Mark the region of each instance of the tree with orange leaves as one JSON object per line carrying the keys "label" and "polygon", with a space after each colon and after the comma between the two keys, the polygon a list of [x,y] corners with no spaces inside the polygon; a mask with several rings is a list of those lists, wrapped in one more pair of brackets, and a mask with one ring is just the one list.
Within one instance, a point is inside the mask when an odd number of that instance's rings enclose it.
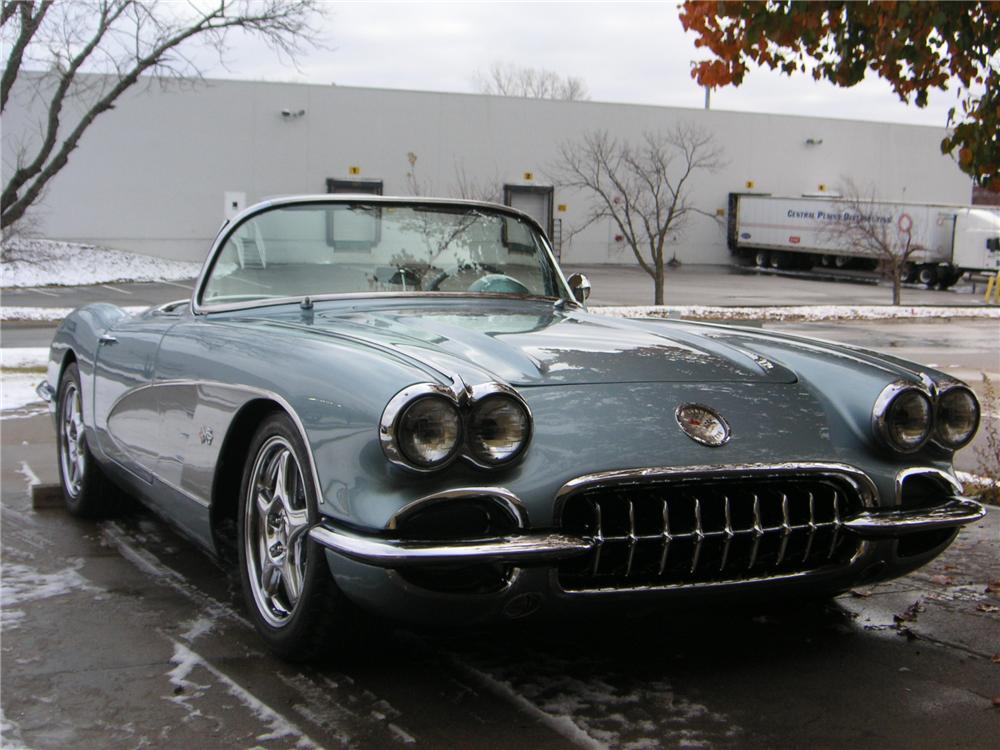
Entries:
{"label": "tree with orange leaves", "polygon": [[693,62],[692,76],[703,86],[740,85],[751,62],[788,74],[805,73],[847,88],[860,82],[870,70],[889,82],[902,101],[925,107],[930,89],[947,90],[951,84],[962,88],[961,105],[948,111],[948,135],[941,143],[942,152],[954,155],[961,169],[973,177],[978,185],[1000,193],[1000,54],[997,50],[1000,37],[1000,2],[794,2],[790,0],[766,0],[762,2],[727,2],[688,0],[681,5],[680,20],[685,29],[697,34],[696,46],[710,51],[715,59]]}

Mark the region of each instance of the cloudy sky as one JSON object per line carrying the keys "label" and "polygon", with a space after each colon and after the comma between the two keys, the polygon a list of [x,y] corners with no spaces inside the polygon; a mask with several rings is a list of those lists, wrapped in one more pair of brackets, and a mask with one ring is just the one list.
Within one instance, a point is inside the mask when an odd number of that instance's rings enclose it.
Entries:
{"label": "cloudy sky", "polygon": [[[475,92],[475,75],[496,61],[546,69],[584,79],[593,100],[702,108],[705,95],[690,76],[690,61],[702,56],[679,23],[676,5],[670,2],[444,2],[329,2],[322,24],[327,49],[306,54],[299,60],[299,70],[281,63],[264,46],[236,38],[226,66],[208,66],[207,76],[454,92]],[[716,90],[712,97],[712,108],[876,120],[944,126],[947,110],[956,100],[951,92],[934,95],[924,110],[902,104],[885,83],[875,77],[849,90],[801,77],[791,78],[755,68],[741,87]]]}

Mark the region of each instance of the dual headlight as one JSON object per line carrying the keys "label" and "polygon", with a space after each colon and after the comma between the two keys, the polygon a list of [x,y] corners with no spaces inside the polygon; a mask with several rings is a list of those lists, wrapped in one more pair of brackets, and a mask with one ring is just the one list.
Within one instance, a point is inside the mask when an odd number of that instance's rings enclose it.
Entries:
{"label": "dual headlight", "polygon": [[528,407],[514,389],[501,384],[489,384],[472,387],[458,396],[446,388],[431,384],[422,384],[405,389],[391,400],[384,411],[380,426],[380,435],[383,451],[392,462],[420,471],[431,471],[445,467],[460,455],[485,468],[496,468],[510,464],[522,455],[530,439],[532,424]]}
{"label": "dual headlight", "polygon": [[970,442],[976,433],[980,418],[980,408],[976,397],[968,387],[960,384],[946,384],[940,387],[935,400],[923,389],[912,384],[894,383],[884,389],[877,400],[873,414],[873,426],[876,434],[885,445],[899,453],[913,453],[930,441],[948,450],[957,450]]}

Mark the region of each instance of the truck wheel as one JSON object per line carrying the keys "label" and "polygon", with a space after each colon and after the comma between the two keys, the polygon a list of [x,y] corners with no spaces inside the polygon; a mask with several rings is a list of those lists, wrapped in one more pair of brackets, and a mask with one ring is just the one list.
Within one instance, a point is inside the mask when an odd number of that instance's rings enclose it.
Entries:
{"label": "truck wheel", "polygon": [[917,270],[915,264],[907,262],[909,263],[904,264],[901,274],[902,281],[905,283],[913,283],[917,277]]}
{"label": "truck wheel", "polygon": [[938,272],[936,267],[928,265],[925,265],[920,267],[917,273],[917,281],[929,289],[933,287],[937,283],[938,277]]}
{"label": "truck wheel", "polygon": [[852,258],[845,256],[834,256],[834,264],[836,268],[846,268],[851,264]]}
{"label": "truck wheel", "polygon": [[946,290],[955,284],[963,275],[962,271],[958,269],[949,269],[941,273],[937,284],[938,290]]}
{"label": "truck wheel", "polygon": [[83,396],[78,368],[75,362],[66,367],[60,380],[57,404],[57,453],[60,481],[66,507],[74,515],[85,518],[106,518],[122,514],[130,507],[130,499],[115,486],[105,475],[90,451],[82,414]]}
{"label": "truck wheel", "polygon": [[783,269],[787,267],[787,254],[779,251],[773,251],[770,256],[770,267],[774,269]]}
{"label": "truck wheel", "polygon": [[755,254],[754,258],[755,264],[758,268],[763,268],[768,267],[770,260],[770,253],[765,250],[758,250]]}
{"label": "truck wheel", "polygon": [[829,267],[833,266],[835,261],[834,256],[830,255],[821,255],[820,258],[820,264],[824,267]]}

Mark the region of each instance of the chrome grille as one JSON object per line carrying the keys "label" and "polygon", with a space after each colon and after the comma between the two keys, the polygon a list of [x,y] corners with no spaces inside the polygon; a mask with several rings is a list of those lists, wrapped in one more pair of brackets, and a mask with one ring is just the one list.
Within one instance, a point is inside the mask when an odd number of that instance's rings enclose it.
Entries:
{"label": "chrome grille", "polygon": [[564,500],[561,525],[565,532],[593,538],[596,544],[591,554],[559,564],[559,583],[567,590],[661,586],[745,580],[802,572],[847,563],[857,550],[857,538],[844,532],[843,520],[861,510],[861,501],[851,483],[831,477],[805,478],[766,478],[718,477],[699,479],[689,477],[682,481],[590,488],[577,491]]}

